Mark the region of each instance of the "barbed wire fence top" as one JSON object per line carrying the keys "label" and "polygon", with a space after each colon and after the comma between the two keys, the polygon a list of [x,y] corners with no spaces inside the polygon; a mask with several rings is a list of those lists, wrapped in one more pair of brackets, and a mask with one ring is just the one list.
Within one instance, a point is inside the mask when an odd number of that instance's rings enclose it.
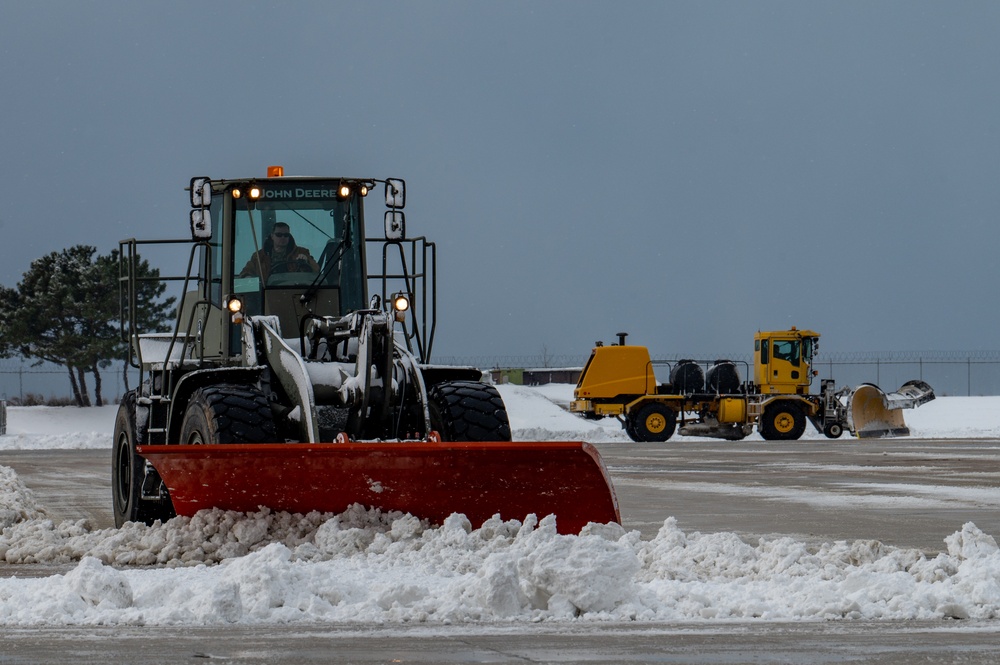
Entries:
{"label": "barbed wire fence top", "polygon": [[[928,382],[938,395],[1000,395],[1000,350],[937,351],[884,351],[824,352],[816,356],[813,367],[820,373],[818,378],[833,378],[842,386],[872,383],[891,391],[909,380],[918,379]],[[49,363],[37,363],[19,358],[0,359],[0,399],[23,401],[28,394],[62,397],[70,395],[70,387],[66,368]],[[433,358],[433,364],[469,366],[484,370],[527,369],[582,369],[590,354],[540,354],[517,355],[440,356]],[[121,363],[115,363],[103,373],[108,401],[114,401],[124,389]],[[727,359],[752,369],[753,355],[749,353],[719,353],[696,359],[710,362],[716,359]],[[667,365],[693,356],[681,354],[654,355],[653,362]],[[130,385],[135,385],[130,374]]]}

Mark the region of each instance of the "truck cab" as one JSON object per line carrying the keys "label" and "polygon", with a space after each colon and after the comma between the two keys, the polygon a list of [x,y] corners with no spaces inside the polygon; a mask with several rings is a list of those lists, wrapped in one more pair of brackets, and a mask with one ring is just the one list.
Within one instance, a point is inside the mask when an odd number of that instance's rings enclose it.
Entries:
{"label": "truck cab", "polygon": [[804,395],[809,394],[810,385],[815,374],[812,368],[815,353],[818,349],[819,333],[809,330],[800,330],[793,327],[789,330],[761,332],[755,333],[755,343],[754,380],[760,394],[791,394]]}

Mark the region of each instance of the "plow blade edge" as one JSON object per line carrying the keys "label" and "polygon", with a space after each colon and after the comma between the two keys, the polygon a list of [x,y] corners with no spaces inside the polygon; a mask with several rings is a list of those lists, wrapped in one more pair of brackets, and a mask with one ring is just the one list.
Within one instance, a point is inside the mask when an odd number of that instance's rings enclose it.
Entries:
{"label": "plow blade edge", "polygon": [[616,498],[598,451],[585,442],[443,442],[353,443],[277,444],[148,445],[137,447],[137,452],[152,463],[164,481],[177,515],[191,516],[201,509],[215,508],[252,513],[262,507],[299,514],[314,511],[340,513],[355,503],[391,511],[403,511],[439,524],[452,513],[464,513],[476,528],[498,513],[504,520],[522,520],[532,512],[540,518],[555,513],[559,532],[574,535],[589,522],[621,522]]}

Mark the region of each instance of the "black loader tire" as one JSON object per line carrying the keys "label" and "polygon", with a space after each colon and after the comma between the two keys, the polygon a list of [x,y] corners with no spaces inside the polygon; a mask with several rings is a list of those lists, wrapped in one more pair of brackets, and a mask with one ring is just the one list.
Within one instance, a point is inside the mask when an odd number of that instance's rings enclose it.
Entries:
{"label": "black loader tire", "polygon": [[806,424],[804,413],[799,405],[791,401],[777,401],[767,406],[762,414],[758,429],[762,437],[766,440],[798,440],[804,432]]}
{"label": "black loader tire", "polygon": [[277,442],[277,432],[272,412],[267,399],[261,391],[251,386],[232,384],[221,384],[197,389],[192,393],[184,413],[179,442],[185,444],[268,443]]}
{"label": "black loader tire", "polygon": [[118,410],[115,425],[112,456],[112,501],[115,524],[118,529],[128,522],[140,522],[150,525],[158,520],[165,522],[176,515],[169,498],[157,500],[141,500],[141,489],[145,472],[145,459],[136,452],[135,447],[140,439],[137,434],[136,423],[136,395],[134,391],[125,394]]}
{"label": "black loader tire", "polygon": [[473,381],[452,381],[432,385],[428,391],[428,404],[432,428],[437,431],[444,441],[469,441],[474,442],[511,441],[511,431],[506,408],[500,395],[494,386]]}
{"label": "black loader tire", "polygon": [[632,423],[631,432],[627,428],[626,430],[634,440],[641,442],[664,442],[670,439],[676,429],[676,413],[668,407],[655,401],[640,408],[631,419]]}

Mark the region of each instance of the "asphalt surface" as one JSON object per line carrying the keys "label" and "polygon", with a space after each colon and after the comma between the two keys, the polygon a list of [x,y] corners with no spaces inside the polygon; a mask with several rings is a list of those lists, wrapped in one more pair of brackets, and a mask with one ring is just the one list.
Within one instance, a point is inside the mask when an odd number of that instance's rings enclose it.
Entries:
{"label": "asphalt surface", "polygon": [[[1000,660],[1000,623],[944,620],[935,622],[708,622],[695,624],[477,625],[335,625],[204,628],[116,627],[0,629],[0,663],[154,663],[217,660],[234,663],[573,663],[993,663]],[[652,539],[669,515],[686,531],[734,532],[751,542],[760,537],[781,535],[815,543],[839,540],[878,540],[889,545],[918,548],[932,556],[946,547],[942,541],[970,520],[991,536],[1000,534],[1000,440],[933,441],[900,439],[859,442],[847,439],[787,443],[690,441],[661,444],[598,444],[615,486],[625,527]],[[110,527],[110,450],[90,451],[0,451],[0,465],[12,467],[56,520],[88,518],[95,528]],[[0,576],[38,576],[65,572],[66,566],[0,566]]]}

